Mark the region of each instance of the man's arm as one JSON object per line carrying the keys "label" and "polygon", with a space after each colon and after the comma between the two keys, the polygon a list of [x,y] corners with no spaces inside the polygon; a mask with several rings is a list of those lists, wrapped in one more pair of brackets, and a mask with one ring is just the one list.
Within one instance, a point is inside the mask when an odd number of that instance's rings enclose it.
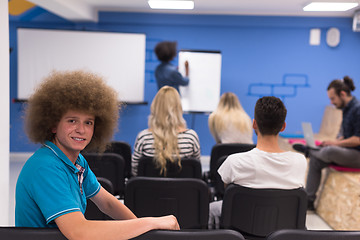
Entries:
{"label": "man's arm", "polygon": [[120,221],[112,220],[114,221],[90,221],[85,219],[84,215],[80,212],[74,212],[63,215],[55,219],[55,221],[61,232],[70,240],[87,239],[85,240],[99,239],[103,240],[112,239],[127,239],[132,238],[154,229],[161,229],[178,230],[179,228],[178,222],[174,216],[168,216],[157,218],[137,218],[128,208],[112,195],[103,188],[101,187],[100,191],[93,197],[91,199],[98,207],[101,211],[115,219],[120,220]]}
{"label": "man's arm", "polygon": [[189,65],[188,61],[185,61],[184,66],[185,64],[185,76],[188,77],[189,75]]}
{"label": "man's arm", "polygon": [[320,145],[325,146],[332,146],[349,147],[355,147],[360,146],[360,137],[356,136],[352,136],[352,137],[345,139],[340,138],[336,140],[333,140],[325,141]]}
{"label": "man's arm", "polygon": [[173,216],[155,217],[157,218],[149,217],[126,220],[98,221],[86,220],[84,216],[81,212],[72,212],[63,215],[55,219],[55,221],[60,230],[68,240],[116,240],[130,239],[154,229],[158,229],[179,230],[179,226],[175,217]]}
{"label": "man's arm", "polygon": [[92,200],[101,211],[114,219],[118,220],[122,220],[135,219],[136,217],[129,209],[116,198],[102,187],[101,187],[100,191],[93,197],[89,200]]}

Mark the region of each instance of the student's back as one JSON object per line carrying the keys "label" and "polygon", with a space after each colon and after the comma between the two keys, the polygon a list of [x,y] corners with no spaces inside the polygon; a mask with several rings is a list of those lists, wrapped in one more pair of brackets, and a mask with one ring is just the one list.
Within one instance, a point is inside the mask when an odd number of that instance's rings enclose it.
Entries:
{"label": "student's back", "polygon": [[134,147],[134,151],[132,157],[132,172],[134,176],[136,176],[138,163],[142,156],[153,157],[160,168],[160,172],[166,177],[166,166],[168,161],[178,163],[181,167],[181,162],[177,161],[182,157],[192,157],[200,160],[200,145],[198,136],[194,130],[188,129],[186,127],[186,123],[182,115],[183,114],[180,97],[179,93],[172,87],[164,86],[157,93],[151,105],[151,112],[148,123],[149,128],[142,131],[137,136]]}

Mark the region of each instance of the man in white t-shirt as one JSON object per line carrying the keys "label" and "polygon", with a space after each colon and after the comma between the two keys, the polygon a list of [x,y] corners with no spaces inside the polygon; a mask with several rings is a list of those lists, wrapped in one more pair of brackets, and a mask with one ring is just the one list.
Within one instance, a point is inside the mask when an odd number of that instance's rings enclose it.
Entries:
{"label": "man in white t-shirt", "polygon": [[[225,185],[233,183],[246,187],[255,188],[295,189],[304,186],[307,163],[305,158],[302,154],[281,150],[278,143],[278,134],[285,129],[286,125],[285,120],[287,111],[283,103],[279,98],[273,97],[263,97],[257,100],[255,107],[255,117],[253,121],[253,127],[257,136],[257,147],[247,152],[233,154],[228,157],[220,167],[218,171]],[[210,202],[209,221],[209,228],[213,228],[215,222],[215,228],[219,228],[219,221],[221,214],[222,201]]]}

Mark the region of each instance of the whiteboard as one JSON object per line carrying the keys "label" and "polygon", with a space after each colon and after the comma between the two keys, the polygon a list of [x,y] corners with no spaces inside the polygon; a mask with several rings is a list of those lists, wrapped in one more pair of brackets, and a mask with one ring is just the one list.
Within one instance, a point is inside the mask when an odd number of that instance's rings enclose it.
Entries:
{"label": "whiteboard", "polygon": [[180,85],[180,92],[182,100],[182,106],[184,111],[193,112],[211,112],[215,110],[219,101],[220,97],[221,71],[221,63],[222,57],[220,51],[207,51],[185,50],[181,50],[179,53],[179,71],[184,77],[185,73],[185,67],[184,65],[185,61],[189,61],[189,85],[184,87]]}
{"label": "whiteboard", "polygon": [[86,70],[103,76],[109,85],[113,87],[118,93],[119,101],[132,102],[144,102],[145,57],[146,39],[145,34],[136,34],[105,32],[73,31],[61,30],[31,29],[19,28],[17,31],[18,45],[18,99],[28,99],[38,84],[53,70]]}

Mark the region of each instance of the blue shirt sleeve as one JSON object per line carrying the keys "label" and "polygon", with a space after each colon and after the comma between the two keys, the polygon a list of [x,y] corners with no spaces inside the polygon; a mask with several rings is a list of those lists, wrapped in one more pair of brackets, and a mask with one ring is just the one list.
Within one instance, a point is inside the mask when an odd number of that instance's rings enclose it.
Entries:
{"label": "blue shirt sleeve", "polygon": [[189,79],[188,77],[184,77],[177,71],[172,71],[171,76],[171,81],[175,82],[178,85],[185,86],[189,84]]}

